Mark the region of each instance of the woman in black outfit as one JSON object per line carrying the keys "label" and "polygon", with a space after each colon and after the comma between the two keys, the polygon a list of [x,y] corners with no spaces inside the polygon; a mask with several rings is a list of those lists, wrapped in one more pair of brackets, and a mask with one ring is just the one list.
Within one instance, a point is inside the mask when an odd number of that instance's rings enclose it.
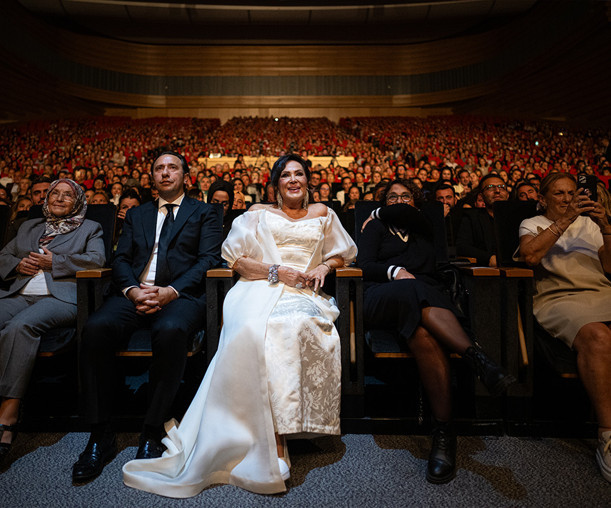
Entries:
{"label": "woman in black outfit", "polygon": [[433,417],[433,440],[427,470],[427,481],[434,483],[447,483],[455,477],[456,437],[450,426],[452,408],[448,351],[460,354],[476,372],[489,391],[495,396],[501,393],[515,380],[490,360],[477,344],[473,343],[457,319],[458,312],[450,300],[442,291],[443,287],[437,280],[433,226],[427,217],[417,209],[414,203],[420,199],[420,191],[413,183],[403,179],[390,182],[380,197],[385,205],[375,211],[372,220],[367,223],[360,238],[357,261],[363,272],[365,281],[364,314],[366,326],[397,330],[415,357],[420,377],[429,400]]}

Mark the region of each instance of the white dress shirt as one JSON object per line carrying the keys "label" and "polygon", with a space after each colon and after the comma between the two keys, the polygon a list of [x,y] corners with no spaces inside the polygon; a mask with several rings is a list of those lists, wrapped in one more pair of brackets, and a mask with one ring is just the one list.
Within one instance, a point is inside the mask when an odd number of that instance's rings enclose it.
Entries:
{"label": "white dress shirt", "polygon": [[[159,239],[164,222],[168,211],[165,205],[168,204],[172,204],[176,205],[173,209],[174,218],[176,218],[181,204],[184,197],[184,193],[175,200],[171,202],[169,202],[160,197],[158,201],[158,212],[156,222],[155,241],[151,256],[148,262],[139,278],[140,282],[146,285],[155,285],[155,281],[157,262]],[[129,286],[122,291],[127,297],[127,291],[136,286]],[[171,286],[170,286],[177,294],[179,294],[177,290]]]}

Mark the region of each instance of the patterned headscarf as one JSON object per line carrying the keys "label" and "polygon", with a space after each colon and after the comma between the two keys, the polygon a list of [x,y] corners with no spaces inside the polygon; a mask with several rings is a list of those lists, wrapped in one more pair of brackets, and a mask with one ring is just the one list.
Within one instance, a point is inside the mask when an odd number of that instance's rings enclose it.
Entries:
{"label": "patterned headscarf", "polygon": [[[46,218],[45,230],[38,243],[42,247],[47,245],[52,241],[55,236],[68,233],[78,228],[84,221],[87,208],[87,204],[84,191],[77,183],[69,179],[62,179],[54,181],[50,184],[42,209],[43,213]],[[49,197],[51,193],[60,183],[66,183],[72,188],[76,196],[72,211],[66,215],[59,217],[52,214],[49,209],[48,204]]]}

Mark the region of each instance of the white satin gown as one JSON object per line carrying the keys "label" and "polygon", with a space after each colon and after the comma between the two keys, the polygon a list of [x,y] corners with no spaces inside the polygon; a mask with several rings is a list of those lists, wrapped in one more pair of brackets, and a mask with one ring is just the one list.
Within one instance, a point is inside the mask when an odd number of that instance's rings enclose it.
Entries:
{"label": "white satin gown", "polygon": [[[298,290],[280,283],[270,286],[266,280],[251,281],[241,278],[227,294],[223,307],[224,321],[218,349],[193,400],[179,426],[174,419],[166,424],[167,435],[162,442],[168,447],[161,458],[129,461],[123,468],[125,485],[169,497],[182,498],[194,496],[212,483],[230,484],[261,494],[279,493],[286,490],[279,468],[274,433],[292,435],[339,434],[340,385],[341,373],[339,336],[333,324],[339,313],[333,299],[306,289]],[[332,210],[324,217],[292,221],[265,209],[245,213],[236,219],[221,252],[231,267],[243,255],[263,262],[288,266],[306,272],[332,256],[341,256],[348,265],[356,256],[356,247]]]}

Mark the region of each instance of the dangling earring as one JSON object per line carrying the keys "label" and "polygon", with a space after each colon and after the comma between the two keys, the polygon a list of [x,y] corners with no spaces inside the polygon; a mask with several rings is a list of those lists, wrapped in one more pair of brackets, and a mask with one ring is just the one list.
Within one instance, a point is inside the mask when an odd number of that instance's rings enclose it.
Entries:
{"label": "dangling earring", "polygon": [[307,210],[308,209],[309,197],[309,192],[306,190],[304,198],[302,203],[302,207]]}
{"label": "dangling earring", "polygon": [[536,207],[536,211],[545,213],[547,206],[547,205],[544,201],[540,200],[537,203]]}
{"label": "dangling earring", "polygon": [[276,195],[277,202],[278,208],[282,208],[283,203],[282,198],[280,192],[277,192]]}

